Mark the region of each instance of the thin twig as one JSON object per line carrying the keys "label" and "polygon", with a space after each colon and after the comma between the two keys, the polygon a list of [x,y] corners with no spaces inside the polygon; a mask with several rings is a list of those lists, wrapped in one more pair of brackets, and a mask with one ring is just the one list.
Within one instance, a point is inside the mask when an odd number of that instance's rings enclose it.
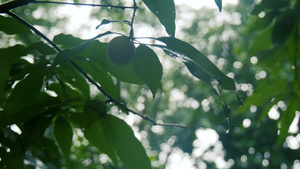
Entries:
{"label": "thin twig", "polygon": [[[146,120],[152,123],[153,125],[168,126],[183,128],[186,128],[186,126],[181,125],[177,124],[163,123],[158,123],[153,120],[147,116],[146,116],[135,111],[129,108],[125,105],[117,100],[111,96],[104,90],[103,90],[101,86],[90,77],[81,67],[74,62],[75,61],[70,60],[70,62],[86,79],[91,83],[96,86],[98,90],[102,92],[106,97],[108,97],[111,102],[113,102],[118,105],[125,109],[127,111],[139,116],[145,120]],[[20,22],[29,28],[35,33],[40,36],[45,40],[59,52],[62,51],[55,43],[48,38],[42,33],[29,23],[20,17],[13,13],[9,11],[6,12],[6,13]]]}
{"label": "thin twig", "polygon": [[137,4],[135,0],[133,0],[134,6],[133,7],[134,9],[132,17],[130,24],[131,30],[130,31],[129,38],[132,39],[134,38],[134,32],[133,25],[136,12],[137,8],[138,10]]}
{"label": "thin twig", "polygon": [[99,7],[113,8],[126,9],[132,9],[136,7],[117,6],[113,5],[109,5],[93,4],[77,3],[60,2],[54,1],[36,1],[34,2],[30,2],[33,3],[38,3],[42,4],[43,3],[51,4],[66,5],[84,6]]}

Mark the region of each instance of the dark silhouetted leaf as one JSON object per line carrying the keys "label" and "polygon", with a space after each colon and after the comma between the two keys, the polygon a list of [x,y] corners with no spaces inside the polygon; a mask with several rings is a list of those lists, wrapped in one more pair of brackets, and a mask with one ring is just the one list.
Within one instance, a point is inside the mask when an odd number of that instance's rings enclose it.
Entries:
{"label": "dark silhouetted leaf", "polygon": [[94,123],[89,127],[84,130],[84,135],[87,140],[94,146],[96,147],[102,152],[108,155],[117,167],[118,167],[118,161],[117,154],[115,148],[111,146],[111,145],[108,141],[103,130],[98,120],[97,122]]}
{"label": "dark silhouetted leaf", "polygon": [[[109,95],[118,100],[120,100],[120,91],[113,81],[112,76],[107,73],[97,62],[82,61],[76,63],[87,73],[92,77],[94,81],[98,82],[101,86],[103,90],[105,90]],[[88,48],[87,50],[89,50]]]}
{"label": "dark silhouetted leaf", "polygon": [[65,49],[72,48],[81,44],[86,41],[79,38],[77,38],[71,35],[61,34],[59,34],[57,35],[53,38],[53,42]]}
{"label": "dark silhouetted leaf", "polygon": [[167,32],[170,36],[175,36],[175,19],[176,15],[174,1],[172,0],[143,0],[143,1],[152,13],[157,16],[157,17],[161,23],[165,28]]}
{"label": "dark silhouetted leaf", "polygon": [[10,115],[18,113],[23,109],[26,107],[35,100],[42,87],[44,79],[44,77],[46,74],[47,70],[45,69],[41,69],[32,72],[24,79],[19,82],[14,88],[12,93],[8,98],[4,107],[4,111]]}
{"label": "dark silhouetted leaf", "polygon": [[90,87],[86,80],[79,71],[74,68],[69,62],[65,62],[65,63],[60,64],[60,66],[55,69],[57,74],[64,83],[69,83],[79,94],[80,92],[81,97],[88,99],[90,98]]}
{"label": "dark silhouetted leaf", "polygon": [[278,19],[276,23],[275,24],[272,34],[272,40],[273,44],[281,44],[285,42],[292,33],[294,33],[295,25],[296,21],[294,13],[291,11],[287,12],[286,13],[282,18],[276,18]]}
{"label": "dark silhouetted leaf", "polygon": [[40,52],[41,54],[46,55],[56,54],[57,53],[53,48],[42,42],[38,42],[31,44],[27,49],[27,51],[36,50]]}
{"label": "dark silhouetted leaf", "polygon": [[12,18],[2,16],[1,14],[0,17],[0,31],[2,31],[7,34],[13,35],[14,34],[31,34],[31,33],[30,29],[23,24]]}
{"label": "dark silhouetted leaf", "polygon": [[69,122],[64,119],[64,118],[60,116],[59,115],[55,121],[54,128],[54,135],[56,140],[59,145],[59,146],[63,153],[65,158],[67,159],[69,158],[70,150],[71,149],[73,133],[72,128]]}
{"label": "dark silhouetted leaf", "polygon": [[107,113],[107,108],[105,103],[101,101],[97,100],[90,100],[86,102],[84,108],[84,112],[87,113],[95,114],[97,115],[95,120],[99,119],[97,118],[101,118],[104,117]]}
{"label": "dark silhouetted leaf", "polygon": [[[21,45],[11,46],[13,47],[4,48],[0,49],[0,102],[2,102],[3,103],[5,99],[6,98],[4,89],[6,88],[5,86],[8,81],[10,77],[11,65],[22,62],[21,57],[24,53],[26,49],[26,47]],[[10,87],[12,85],[11,83]]]}
{"label": "dark silhouetted leaf", "polygon": [[100,26],[111,23],[112,21],[105,19],[101,20],[103,21],[96,27],[97,30]]}
{"label": "dark silhouetted leaf", "polygon": [[161,83],[162,73],[163,73],[162,66],[157,56],[153,51],[153,50],[148,47],[144,45],[140,45],[137,49],[134,58],[132,62],[133,68],[136,73],[146,84],[150,89],[154,97],[156,92],[159,87]]}
{"label": "dark silhouetted leaf", "polygon": [[220,12],[222,11],[222,0],[215,0],[215,2],[218,7]]}
{"label": "dark silhouetted leaf", "polygon": [[43,92],[40,92],[37,96],[32,102],[22,109],[20,110],[16,113],[7,113],[6,112],[5,117],[2,117],[3,123],[8,125],[9,124],[13,124],[26,121],[31,118],[40,114],[44,113],[45,111],[59,107],[61,102],[60,102],[59,98],[55,97],[53,97]]}
{"label": "dark silhouetted leaf", "polygon": [[122,120],[116,117],[111,115],[108,115],[103,118],[100,119],[100,123],[104,131],[106,137],[108,141],[116,150],[120,159],[128,169],[150,169],[151,167],[150,161],[142,145],[136,137],[135,137],[133,132],[130,126],[129,126]]}
{"label": "dark silhouetted leaf", "polygon": [[63,62],[69,61],[74,58],[74,59],[78,58],[78,54],[82,52],[89,43],[91,41],[87,41],[89,42],[86,42],[74,48],[70,49],[63,50],[58,53],[53,62],[52,65],[54,67]]}

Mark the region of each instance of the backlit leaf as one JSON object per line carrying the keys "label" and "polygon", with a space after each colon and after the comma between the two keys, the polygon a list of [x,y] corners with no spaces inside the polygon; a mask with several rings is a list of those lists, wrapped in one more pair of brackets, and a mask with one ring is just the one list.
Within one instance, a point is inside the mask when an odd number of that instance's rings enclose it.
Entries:
{"label": "backlit leaf", "polygon": [[115,84],[113,81],[112,76],[101,67],[97,62],[82,61],[76,63],[87,73],[92,77],[92,79],[100,84],[103,90],[105,90],[109,95],[118,100],[120,100],[120,93],[119,89]]}
{"label": "backlit leaf", "polygon": [[215,78],[219,81],[222,89],[233,90],[235,90],[235,83],[233,79],[228,77],[222,72],[205,56],[191,45],[185,42],[175,38],[165,37],[164,37],[157,39],[166,44],[168,49],[173,51],[179,55],[180,55],[183,62],[192,62],[194,66],[198,66],[201,70],[209,74]]}
{"label": "backlit leaf", "polygon": [[100,119],[100,123],[109,142],[116,150],[120,159],[128,169],[150,169],[151,167],[150,161],[147,155],[145,150],[142,145],[136,137],[135,137],[133,132],[130,126],[129,126],[122,120],[116,117],[111,115],[108,115],[103,118]]}
{"label": "backlit leaf", "polygon": [[102,152],[108,155],[114,163],[117,167],[118,165],[118,161],[117,154],[115,148],[111,146],[111,145],[108,141],[102,128],[99,122],[100,121],[97,121],[90,126],[84,130],[84,135],[85,137],[92,145],[96,147]]}
{"label": "backlit leaf", "polygon": [[157,56],[153,51],[153,50],[148,47],[144,45],[141,45],[136,49],[136,53],[132,62],[133,68],[136,73],[147,85],[150,89],[154,97],[156,92],[160,85],[163,71],[162,66]]}
{"label": "backlit leaf", "polygon": [[287,110],[282,112],[282,117],[280,119],[280,131],[279,136],[277,142],[277,146],[281,146],[280,145],[288,135],[288,132],[289,128],[293,121],[296,115],[296,111],[299,110],[299,99],[296,97],[292,97],[288,102],[287,106]]}
{"label": "backlit leaf", "polygon": [[272,45],[271,36],[272,38],[272,28],[270,27],[268,27],[264,29],[259,31],[256,31],[254,35],[253,35],[254,37],[250,40],[252,40],[251,45],[249,48],[250,49],[249,53],[253,55],[258,53],[259,52],[268,48]]}
{"label": "backlit leaf", "polygon": [[90,89],[89,85],[86,80],[78,70],[76,70],[74,66],[72,66],[70,62],[63,62],[65,63],[61,63],[60,66],[55,69],[57,74],[61,79],[64,83],[68,83],[77,91],[81,94],[81,97],[88,99],[90,98]]}
{"label": "backlit leaf", "polygon": [[288,82],[285,80],[279,80],[281,81],[275,80],[277,81],[272,81],[268,83],[264,82],[261,82],[256,88],[253,94],[245,100],[244,105],[244,107],[240,109],[242,110],[246,110],[250,108],[252,104],[253,105],[258,106],[262,106],[267,103],[271,101],[273,97],[278,97],[278,95],[283,94],[288,94],[288,87],[287,89]]}
{"label": "backlit leaf", "polygon": [[170,36],[175,36],[175,19],[176,15],[174,1],[172,0],[143,0],[143,1],[152,13],[157,16],[157,17],[161,23],[165,28],[167,32]]}
{"label": "backlit leaf", "polygon": [[81,44],[86,41],[81,39],[68,34],[59,34],[57,35],[53,38],[53,42],[65,49],[72,48]]}

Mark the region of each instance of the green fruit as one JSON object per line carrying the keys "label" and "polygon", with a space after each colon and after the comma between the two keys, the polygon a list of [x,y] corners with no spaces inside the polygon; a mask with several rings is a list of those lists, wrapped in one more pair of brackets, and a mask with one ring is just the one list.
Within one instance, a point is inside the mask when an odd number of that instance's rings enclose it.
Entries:
{"label": "green fruit", "polygon": [[124,66],[130,63],[135,53],[135,47],[133,42],[129,40],[130,39],[124,36],[119,36],[114,38],[108,43],[106,50],[106,53],[109,60],[115,65],[120,66]]}

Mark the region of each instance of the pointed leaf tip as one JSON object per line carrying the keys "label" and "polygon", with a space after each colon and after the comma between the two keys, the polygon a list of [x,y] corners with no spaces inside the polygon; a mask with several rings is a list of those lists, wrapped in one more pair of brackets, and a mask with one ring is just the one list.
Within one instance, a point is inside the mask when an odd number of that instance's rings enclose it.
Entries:
{"label": "pointed leaf tip", "polygon": [[158,18],[160,22],[165,28],[170,37],[174,37],[175,35],[175,27],[176,29],[175,22],[176,14],[174,0],[162,0],[164,1],[158,0],[143,0],[144,3],[153,14]]}
{"label": "pointed leaf tip", "polygon": [[220,12],[222,11],[222,0],[215,0],[215,2],[218,7]]}
{"label": "pointed leaf tip", "polygon": [[161,80],[163,72],[162,66],[156,54],[153,50],[148,47],[144,45],[140,45],[137,49],[132,64],[133,64],[133,68],[137,75],[142,79],[152,92],[153,96],[154,97],[157,90],[161,84]]}

